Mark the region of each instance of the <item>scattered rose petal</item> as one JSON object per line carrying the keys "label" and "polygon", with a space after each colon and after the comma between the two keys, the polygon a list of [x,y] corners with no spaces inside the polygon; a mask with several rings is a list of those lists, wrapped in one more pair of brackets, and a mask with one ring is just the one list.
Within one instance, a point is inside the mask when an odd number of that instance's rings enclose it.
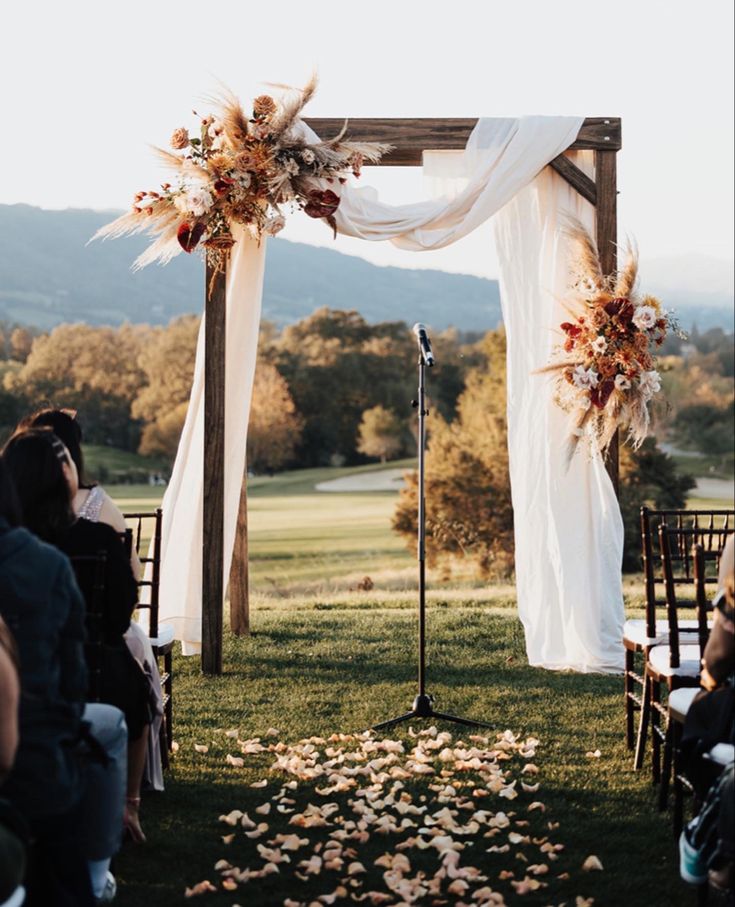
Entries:
{"label": "scattered rose petal", "polygon": [[185,897],[188,898],[212,892],[216,892],[217,888],[208,880],[203,881],[198,883],[191,887],[187,887],[185,890]]}
{"label": "scattered rose petal", "polygon": [[600,758],[602,754],[600,750],[596,749],[594,752],[590,751],[586,752],[586,757],[591,758]]}
{"label": "scattered rose petal", "polygon": [[589,855],[585,860],[582,866],[583,870],[588,871],[599,871],[603,870],[603,866],[599,858],[595,855]]}
{"label": "scattered rose petal", "polygon": [[[208,753],[209,749],[209,745],[198,744],[194,744],[194,749],[197,753],[202,754]],[[200,891],[196,893],[201,893]]]}

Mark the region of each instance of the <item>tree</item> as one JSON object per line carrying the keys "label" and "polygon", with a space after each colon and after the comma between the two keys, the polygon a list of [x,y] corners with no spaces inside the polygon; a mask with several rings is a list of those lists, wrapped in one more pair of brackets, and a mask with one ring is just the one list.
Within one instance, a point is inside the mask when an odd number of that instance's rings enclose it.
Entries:
{"label": "tree", "polygon": [[357,447],[358,451],[370,457],[379,457],[382,463],[396,456],[400,451],[403,445],[403,425],[394,412],[385,409],[381,404],[364,411],[359,427],[359,439]]}
{"label": "tree", "polygon": [[[502,329],[487,334],[481,346],[487,362],[469,373],[465,389],[458,400],[456,421],[448,423],[438,414],[433,421],[426,456],[427,555],[430,562],[459,556],[468,558],[476,564],[482,574],[504,575],[510,571],[513,561],[513,518],[510,490],[507,447],[505,353],[505,336]],[[410,544],[415,543],[417,503],[417,476],[413,472],[400,496],[393,520],[393,529],[406,536]]]}
{"label": "tree", "polygon": [[133,417],[144,421],[144,425],[140,441],[139,453],[147,455],[161,455],[171,460],[175,456],[188,405],[194,371],[197,338],[199,330],[199,318],[195,316],[185,316],[173,320],[164,328],[152,329],[149,341],[140,353],[138,362],[143,374],[143,379],[131,407]]}
{"label": "tree", "polygon": [[10,358],[22,362],[26,362],[31,352],[33,341],[33,336],[27,328],[21,327],[16,327],[12,332],[10,338]]}
{"label": "tree", "polygon": [[286,381],[272,364],[259,359],[256,368],[247,439],[247,465],[256,472],[272,472],[282,467],[294,459],[295,451],[301,435],[303,420],[297,412]]}
{"label": "tree", "polygon": [[685,505],[688,491],[695,487],[696,482],[692,476],[677,473],[675,463],[669,455],[660,450],[654,437],[648,437],[637,451],[626,445],[620,446],[619,489],[619,498],[624,527],[623,571],[632,572],[641,570],[640,508],[645,505],[657,509],[682,509]]}
{"label": "tree", "polygon": [[19,370],[7,372],[4,379],[6,389],[24,395],[31,409],[48,404],[78,409],[87,442],[112,445],[128,449],[136,449],[140,426],[131,419],[130,403],[143,381],[143,374],[138,364],[138,358],[150,330],[147,326],[95,327],[81,324],[57,326],[50,334],[37,337],[26,361]]}

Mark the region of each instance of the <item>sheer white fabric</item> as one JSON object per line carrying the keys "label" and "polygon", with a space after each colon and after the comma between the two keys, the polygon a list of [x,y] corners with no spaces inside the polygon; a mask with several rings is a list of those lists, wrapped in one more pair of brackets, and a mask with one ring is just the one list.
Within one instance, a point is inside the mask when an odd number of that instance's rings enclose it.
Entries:
{"label": "sheer white fabric", "polygon": [[[202,504],[203,482],[204,390],[204,321],[203,317],[198,339],[194,377],[188,410],[171,478],[163,499],[162,562],[159,613],[159,623],[173,626],[175,638],[181,640],[183,654],[188,655],[199,654],[201,645],[202,572]],[[246,437],[257,350],[265,256],[265,241],[259,243],[237,227],[227,278],[226,403],[225,448],[224,578],[229,576],[246,452]]]}
{"label": "sheer white fabric", "polygon": [[[569,430],[568,417],[553,403],[550,379],[532,373],[548,361],[552,346],[559,340],[559,324],[566,318],[562,303],[569,285],[568,256],[561,230],[564,216],[573,213],[594,232],[594,208],[548,167],[533,182],[518,193],[494,220],[497,252],[500,264],[501,301],[507,338],[508,430],[511,482],[515,527],[515,559],[519,614],[524,626],[529,663],[538,667],[581,671],[618,672],[623,666],[622,629],[624,620],[621,576],[623,525],[614,489],[600,456],[593,456],[582,443],[567,469],[565,443]],[[592,152],[570,152],[576,164],[593,175]]]}
{"label": "sheer white fabric", "polygon": [[[517,514],[521,556],[517,566],[521,613],[530,645],[546,633],[551,640],[543,662],[547,666],[609,671],[615,667],[612,647],[617,625],[619,576],[613,580],[613,593],[605,586],[618,546],[619,510],[608,502],[611,485],[599,463],[580,459],[569,473],[584,487],[553,473],[554,449],[563,450],[563,422],[550,405],[548,391],[530,372],[545,361],[541,348],[548,351],[553,313],[550,307],[554,287],[560,285],[560,263],[554,256],[558,236],[553,191],[541,196],[532,186],[526,195],[523,191],[547,163],[573,143],[583,119],[575,117],[529,117],[520,119],[479,120],[455,175],[460,181],[446,197],[395,207],[380,202],[373,190],[343,187],[336,217],[339,232],[373,241],[386,240],[412,251],[440,248],[466,235],[518,196],[517,215],[502,219],[509,236],[501,235],[505,305],[509,312],[517,303],[521,313],[509,323],[509,359],[514,407],[525,382],[522,407],[512,409],[511,473],[521,512]],[[164,570],[161,589],[161,621],[172,622],[186,653],[197,652],[201,638],[201,453],[203,422],[203,344],[200,336],[191,402],[171,482],[164,500]],[[263,247],[239,237],[228,273],[227,395],[225,501],[225,577],[229,571],[245,449],[245,433],[255,360],[263,269]],[[541,456],[540,452],[515,469],[514,459],[524,444],[547,455],[547,468],[539,472],[526,471]],[[576,531],[564,538],[553,514],[565,508]],[[531,545],[524,544],[524,524],[533,515],[536,528],[530,531]],[[526,553],[540,540],[535,559]],[[530,506],[543,499],[544,505],[532,514]],[[524,495],[523,485],[533,486],[533,495]],[[572,500],[564,497],[571,486],[576,490]],[[531,605],[529,595],[539,596]]]}

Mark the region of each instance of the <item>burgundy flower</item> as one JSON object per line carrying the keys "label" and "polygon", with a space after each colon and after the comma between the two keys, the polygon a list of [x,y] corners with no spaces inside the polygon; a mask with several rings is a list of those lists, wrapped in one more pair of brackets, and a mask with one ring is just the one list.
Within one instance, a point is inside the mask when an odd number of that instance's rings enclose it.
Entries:
{"label": "burgundy flower", "polygon": [[560,326],[563,331],[570,337],[576,337],[580,334],[582,329],[576,325],[568,322],[563,322]]}
{"label": "burgundy flower", "polygon": [[230,187],[234,184],[234,180],[230,178],[226,177],[222,177],[214,181],[213,187],[215,191],[219,196],[227,192]]}
{"label": "burgundy flower", "polygon": [[308,195],[308,201],[303,210],[309,216],[315,218],[323,218],[331,216],[335,213],[340,203],[340,198],[331,190],[312,190]]}
{"label": "burgundy flower", "polygon": [[190,253],[195,249],[205,231],[205,226],[201,223],[197,223],[192,227],[189,223],[184,223],[179,226],[177,233],[177,239],[182,248],[185,252]]}
{"label": "burgundy flower", "polygon": [[599,409],[603,409],[610,397],[615,387],[614,380],[606,379],[596,387],[590,389],[590,399],[592,404]]}

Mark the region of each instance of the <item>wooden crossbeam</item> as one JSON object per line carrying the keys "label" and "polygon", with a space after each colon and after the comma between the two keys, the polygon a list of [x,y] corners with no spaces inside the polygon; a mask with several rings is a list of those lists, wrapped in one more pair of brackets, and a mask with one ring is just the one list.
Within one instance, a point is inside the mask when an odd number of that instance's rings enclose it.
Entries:
{"label": "wooden crossbeam", "polygon": [[583,197],[593,205],[597,206],[597,187],[595,181],[588,176],[568,158],[561,154],[551,161],[549,165],[573,187]]}
{"label": "wooden crossbeam", "polygon": [[[356,141],[383,142],[392,144],[395,149],[381,159],[381,164],[389,166],[421,166],[423,150],[449,151],[464,150],[468,139],[477,122],[477,118],[423,118],[415,119],[393,118],[358,118],[348,120],[347,138]],[[622,146],[620,118],[586,118],[575,141],[569,150],[619,150]],[[333,118],[308,118],[304,121],[323,139],[334,138],[343,127],[346,120]]]}

